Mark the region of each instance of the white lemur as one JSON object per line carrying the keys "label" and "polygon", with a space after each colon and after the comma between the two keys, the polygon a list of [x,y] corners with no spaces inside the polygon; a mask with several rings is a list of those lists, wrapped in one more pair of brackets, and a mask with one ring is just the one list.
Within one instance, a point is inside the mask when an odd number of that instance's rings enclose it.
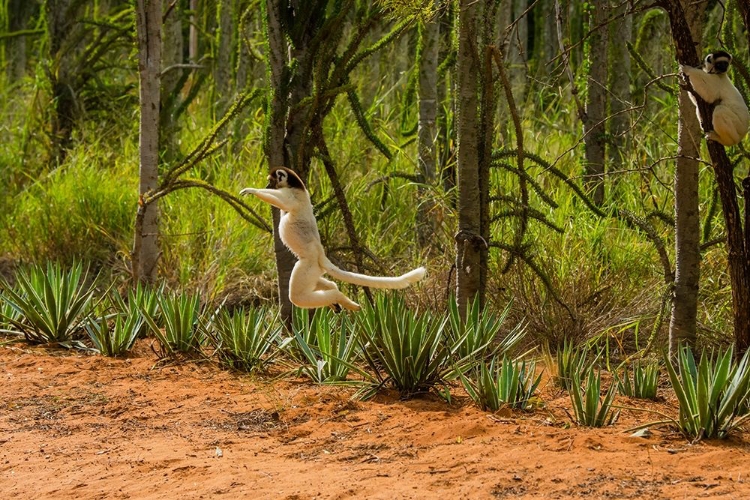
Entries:
{"label": "white lemur", "polygon": [[[727,75],[727,71],[732,59],[731,55],[723,51],[717,51],[707,55],[702,68],[697,68],[680,65],[680,71],[689,78],[690,83],[697,94],[708,103],[715,105],[712,122],[712,130],[706,130],[707,125],[703,124],[707,140],[713,140],[725,146],[737,145],[747,133],[750,122],[750,115],[748,108],[741,95]],[[696,100],[691,92],[690,97],[698,110]]]}
{"label": "white lemur", "polygon": [[265,189],[245,188],[240,191],[241,195],[252,194],[281,210],[279,229],[280,239],[298,259],[291,274],[289,285],[289,299],[295,305],[302,308],[315,308],[329,306],[334,308],[338,305],[350,310],[358,310],[360,306],[340,292],[334,282],[322,277],[326,273],[336,279],[357,285],[378,288],[401,289],[423,278],[426,272],[424,268],[420,267],[398,277],[373,277],[344,271],[335,266],[326,256],[320,238],[309,194],[303,182],[295,172],[285,167],[273,168],[268,178],[269,184]]}

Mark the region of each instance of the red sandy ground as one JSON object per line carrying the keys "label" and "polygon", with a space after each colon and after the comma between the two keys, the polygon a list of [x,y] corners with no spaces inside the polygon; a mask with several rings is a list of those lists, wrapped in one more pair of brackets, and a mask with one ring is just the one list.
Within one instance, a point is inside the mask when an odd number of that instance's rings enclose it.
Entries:
{"label": "red sandy ground", "polygon": [[[86,498],[270,498],[277,499],[342,498],[694,498],[705,497],[750,498],[749,432],[739,433],[727,440],[691,444],[668,428],[656,428],[648,438],[631,437],[628,428],[657,417],[625,410],[615,426],[599,430],[571,427],[564,409],[570,406],[566,395],[548,385],[541,394],[547,406],[530,413],[517,412],[494,415],[478,410],[457,388],[451,405],[431,395],[402,402],[394,395],[382,395],[366,402],[350,401],[351,389],[315,386],[305,381],[271,381],[220,370],[212,363],[157,364],[146,344],[140,343],[131,359],[113,359],[15,343],[0,348],[0,498]],[[672,400],[648,406],[674,416],[677,408]],[[618,400],[621,405],[646,406],[642,401]]]}

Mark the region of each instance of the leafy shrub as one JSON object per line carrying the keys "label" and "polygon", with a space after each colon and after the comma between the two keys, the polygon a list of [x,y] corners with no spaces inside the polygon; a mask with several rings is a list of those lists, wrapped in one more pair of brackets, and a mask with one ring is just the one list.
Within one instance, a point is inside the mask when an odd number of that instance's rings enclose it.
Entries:
{"label": "leafy shrub", "polygon": [[678,350],[677,371],[667,359],[666,367],[671,383],[679,402],[679,417],[675,422],[680,431],[689,439],[714,438],[724,438],[750,416],[746,412],[750,388],[750,372],[749,361],[750,351],[746,352],[738,363],[733,360],[733,347],[724,352],[719,351],[717,355],[702,353],[700,361],[697,365],[689,347],[683,347]]}
{"label": "leafy shrub", "polygon": [[185,354],[195,352],[201,344],[203,337],[203,331],[200,324],[200,306],[198,297],[185,294],[174,295],[169,294],[158,296],[157,302],[164,324],[163,332],[155,320],[147,310],[141,309],[141,314],[159,343],[160,349],[157,354],[162,357],[170,356],[179,353]]}
{"label": "leafy shrub", "polygon": [[541,374],[536,375],[536,365],[533,361],[527,364],[525,360],[510,360],[506,354],[499,365],[497,365],[497,356],[492,358],[489,363],[482,362],[479,367],[471,372],[473,377],[461,376],[462,383],[472,400],[484,410],[496,411],[504,406],[520,409],[527,409],[534,394],[541,380]]}
{"label": "leafy shrub", "polygon": [[212,347],[221,364],[230,368],[250,372],[262,368],[276,357],[280,351],[271,352],[272,348],[281,341],[281,325],[268,309],[262,308],[241,309],[230,314],[226,309],[222,309],[211,320],[206,327],[207,340]]}
{"label": "leafy shrub", "polygon": [[[630,368],[626,366],[623,370],[622,377],[615,375],[616,380],[619,393],[629,397],[654,400],[657,394],[658,382],[660,371],[659,364],[654,362],[648,363],[642,363],[638,361]],[[632,368],[632,378],[630,374]]]}
{"label": "leafy shrub", "polygon": [[[159,297],[164,294],[164,286],[156,288],[149,287],[139,282],[136,287],[128,290],[128,297],[127,304],[118,294],[117,299],[117,303],[119,310],[128,314],[135,314],[135,312],[143,313],[152,319],[157,326],[163,326],[163,320],[159,306]],[[139,329],[138,336],[145,336],[149,329],[148,323],[144,321]]]}
{"label": "leafy shrub", "polygon": [[589,366],[583,373],[587,378],[585,388],[581,383],[581,374],[573,372],[573,386],[570,391],[574,414],[574,419],[577,424],[592,427],[600,427],[613,424],[619,415],[619,411],[613,411],[612,405],[616,392],[616,385],[612,384],[602,400],[600,396],[601,380],[601,371],[597,370],[595,375],[593,366]]}
{"label": "leafy shrub", "polygon": [[93,290],[80,282],[84,270],[79,262],[66,271],[56,264],[48,263],[46,269],[39,267],[32,267],[29,272],[21,271],[16,275],[17,281],[16,288],[3,281],[4,293],[2,297],[6,304],[5,309],[12,308],[17,314],[3,314],[4,319],[17,331],[23,334],[29,342],[40,344],[57,343],[69,347],[75,332],[88,320],[89,310],[93,296]]}

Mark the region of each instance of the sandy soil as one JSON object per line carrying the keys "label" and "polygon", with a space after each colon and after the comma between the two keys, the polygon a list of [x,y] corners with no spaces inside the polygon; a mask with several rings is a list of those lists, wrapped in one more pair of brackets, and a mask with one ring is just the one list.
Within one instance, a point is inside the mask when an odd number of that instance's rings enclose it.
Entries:
{"label": "sandy soil", "polygon": [[[493,415],[478,410],[457,389],[451,406],[433,395],[401,402],[396,395],[383,395],[366,402],[350,401],[350,389],[314,386],[304,381],[271,381],[223,371],[210,363],[159,364],[146,345],[140,344],[133,358],[121,360],[53,349],[35,348],[15,343],[0,348],[0,498],[159,498],[264,498],[297,499],[320,498],[698,498],[703,497],[750,498],[750,433],[745,432],[726,440],[691,444],[668,428],[655,428],[649,437],[631,437],[628,428],[656,417],[625,410],[616,426],[599,430],[572,427],[565,412],[568,397],[548,385],[541,394],[547,406],[531,413],[509,412]],[[675,402],[665,401],[648,406],[675,416]],[[645,407],[644,402],[620,400],[619,404]]]}

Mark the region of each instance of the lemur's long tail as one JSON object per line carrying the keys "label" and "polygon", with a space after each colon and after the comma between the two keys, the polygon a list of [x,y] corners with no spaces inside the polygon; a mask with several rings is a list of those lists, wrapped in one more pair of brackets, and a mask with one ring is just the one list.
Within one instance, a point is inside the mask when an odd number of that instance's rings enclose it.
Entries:
{"label": "lemur's long tail", "polygon": [[335,279],[357,285],[374,288],[393,289],[403,289],[420,280],[425,276],[426,272],[425,267],[420,267],[402,275],[397,277],[374,277],[342,270],[325,258],[321,264],[325,271]]}

